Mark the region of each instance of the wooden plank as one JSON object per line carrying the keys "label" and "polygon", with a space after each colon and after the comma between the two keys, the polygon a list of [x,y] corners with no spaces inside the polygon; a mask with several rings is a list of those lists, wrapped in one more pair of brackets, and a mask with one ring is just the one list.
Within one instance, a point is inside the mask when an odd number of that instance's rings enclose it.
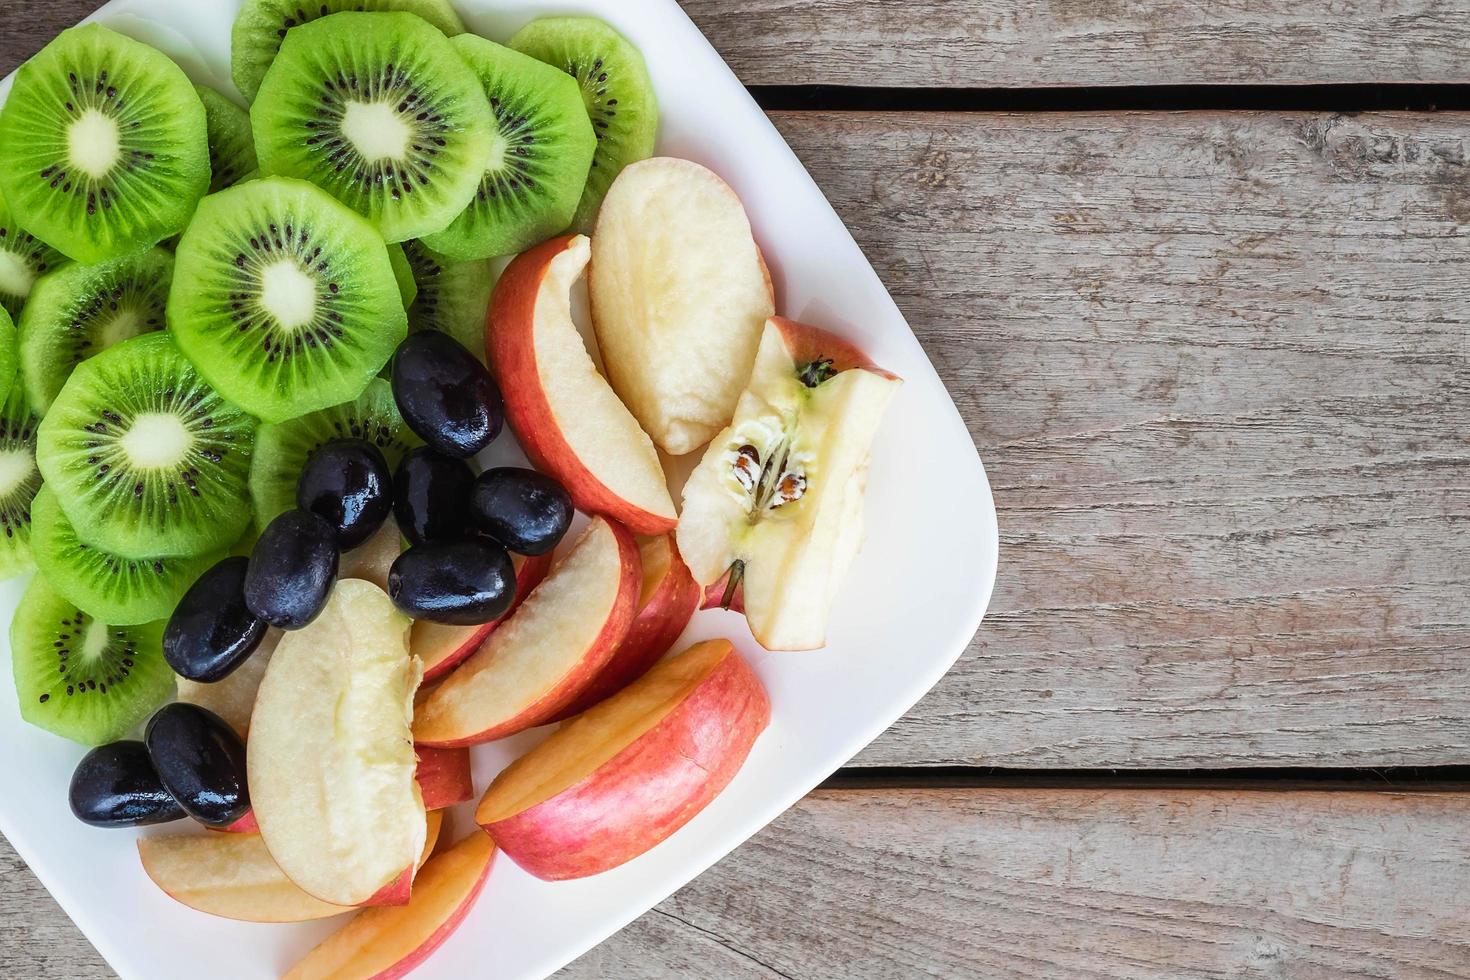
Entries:
{"label": "wooden plank", "polygon": [[888,283],[966,417],[994,485],[1002,537],[999,582],[986,624],[960,663],[921,706],[860,757],[860,764],[1123,768],[1462,763],[1470,752],[1470,379],[1470,168],[1466,167],[1470,115],[1162,114],[994,115],[789,113],[775,119]]}
{"label": "wooden plank", "polygon": [[62,30],[75,24],[102,4],[96,0],[6,0],[5,7],[6,24],[0,42],[0,78],[12,72],[27,58],[39,50]]}
{"label": "wooden plank", "polygon": [[681,0],[682,5],[747,85],[842,85],[904,87],[1012,87],[1395,82],[1461,82],[1470,79],[1470,6],[1463,0],[1398,0],[1346,4],[1321,0],[1294,3],[1264,0],[1203,4],[1188,0],[1068,0],[1029,4],[1015,0],[862,0]]}
{"label": "wooden plank", "polygon": [[[1006,0],[751,0],[736,5],[720,0],[680,0],[683,7],[708,36],[745,83],[759,85],[846,85],[900,87],[1003,87],[1382,82],[1463,82],[1470,79],[1470,4],[1465,0],[1390,0],[1346,5],[1325,0],[1296,3],[1250,0],[1229,4],[1139,0],[1029,4]],[[94,0],[9,0],[0,74],[8,73],[53,36],[100,5]]]}
{"label": "wooden plank", "polygon": [[1467,795],[1434,795],[948,790],[815,794],[650,914],[560,974],[564,979],[611,977],[848,978],[907,980],[913,977],[1072,978],[1129,980],[1246,977],[1423,979],[1470,978],[1470,849],[1463,832]]}
{"label": "wooden plank", "polygon": [[[989,978],[1065,977],[1176,980],[1249,976],[1422,980],[1470,977],[1470,847],[1462,830],[1470,794],[1256,793],[1152,791],[907,790],[875,792],[819,792],[798,805],[734,854],[561,974],[564,980],[586,977],[884,978],[983,976]],[[90,980],[112,975],[11,852],[0,842],[0,974],[38,980]]]}

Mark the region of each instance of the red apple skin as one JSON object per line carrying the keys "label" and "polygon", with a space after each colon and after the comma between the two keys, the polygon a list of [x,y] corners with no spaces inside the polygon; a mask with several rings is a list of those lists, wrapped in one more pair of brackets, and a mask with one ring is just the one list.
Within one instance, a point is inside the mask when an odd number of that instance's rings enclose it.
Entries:
{"label": "red apple skin", "polygon": [[515,862],[535,877],[548,881],[581,878],[614,868],[648,851],[687,823],[725,788],[743,764],[756,738],[769,724],[770,704],[766,691],[746,661],[733,649],[669,715],[607,762],[567,790],[507,818],[482,824],[500,848]]}
{"label": "red apple skin", "polygon": [[495,287],[487,321],[486,348],[504,399],[506,417],[527,455],[537,467],[562,482],[578,509],[617,520],[638,534],[652,535],[672,532],[678,521],[647,511],[613,494],[577,457],[561,435],[541,386],[527,381],[539,378],[532,334],[537,295],[552,260],[566,250],[574,236],[562,236],[523,253],[510,263]]}
{"label": "red apple skin", "polygon": [[225,833],[259,833],[259,827],[252,810],[247,810],[247,812],[230,825],[221,828],[213,827],[209,829]]}
{"label": "red apple skin", "polygon": [[424,746],[416,746],[418,761],[416,776],[423,798],[426,811],[438,810],[467,801],[474,796],[470,754],[466,749],[447,749]]}
{"label": "red apple skin", "polygon": [[494,854],[487,862],[471,892],[449,917],[413,952],[389,969],[373,975],[369,980],[400,980],[408,975],[428,958],[460,927],[477,900],[483,889],[494,862]]}
{"label": "red apple skin", "polygon": [[846,340],[828,331],[782,317],[776,316],[770,320],[780,331],[785,345],[798,367],[818,360],[831,360],[833,373],[839,373],[852,369],[862,369],[889,379],[897,379],[897,375],[879,367],[865,354]]}
{"label": "red apple skin", "polygon": [[[406,954],[391,966],[367,976],[367,980],[400,980],[419,966],[433,953],[460,927],[480,896],[499,853],[492,848],[484,858],[473,884],[460,902],[442,922],[410,952]],[[484,840],[477,830],[475,842],[467,838],[459,842],[449,851],[435,859],[440,861],[475,860],[476,856],[465,852],[474,850],[477,843]],[[321,968],[311,969],[308,965],[311,955],[285,975],[287,980],[306,974],[321,976]],[[342,967],[349,975],[360,976],[362,972],[352,972],[362,964],[351,963]]]}
{"label": "red apple skin", "polygon": [[411,867],[404,870],[400,875],[362,903],[363,906],[400,906],[408,904],[410,900],[413,882],[417,867]]}
{"label": "red apple skin", "polygon": [[649,600],[639,609],[627,635],[607,663],[578,698],[552,721],[560,721],[579,713],[611,696],[639,678],[667,653],[683,632],[700,604],[702,592],[670,539],[670,568]]}
{"label": "red apple skin", "polygon": [[727,571],[724,575],[704,589],[700,608],[705,610],[716,609],[727,609],[739,613],[744,613],[744,604],[743,581],[736,584],[733,595],[727,605],[725,598],[729,585],[730,572]]}
{"label": "red apple skin", "polygon": [[606,521],[617,539],[622,569],[621,582],[608,617],[598,635],[574,668],[562,677],[556,685],[519,713],[472,735],[447,741],[421,740],[417,745],[438,748],[465,748],[502,738],[546,724],[559,717],[593,680],[614,654],[633,623],[641,593],[641,566],[637,542],[627,528],[610,519]]}
{"label": "red apple skin", "polygon": [[525,598],[545,577],[552,565],[552,554],[524,558],[517,569],[515,598],[512,607],[501,617],[491,622],[471,629],[455,650],[448,655],[431,663],[419,652],[415,651],[426,663],[422,684],[434,683],[446,676],[478,650],[498,626],[508,618]]}

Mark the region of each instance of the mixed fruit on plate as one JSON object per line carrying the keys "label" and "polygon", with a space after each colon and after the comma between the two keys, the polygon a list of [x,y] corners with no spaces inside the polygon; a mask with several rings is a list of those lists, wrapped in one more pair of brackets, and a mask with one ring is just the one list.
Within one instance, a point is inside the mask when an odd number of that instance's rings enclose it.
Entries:
{"label": "mixed fruit on plate", "polygon": [[[741,201],[718,176],[692,161],[653,157],[659,110],[641,53],[605,22],[579,16],[537,19],[503,44],[470,34],[445,0],[328,0],[307,13],[284,0],[246,0],[233,30],[233,80],[251,107],[191,80],[160,51],[96,24],[66,31],[20,69],[0,124],[0,573],[35,572],[10,627],[12,667],[23,719],[90,748],[71,776],[70,808],[93,827],[131,827],[188,819],[211,830],[139,839],[143,868],[165,893],[201,912],[261,923],[356,915],[290,973],[297,977],[399,976],[443,942],[479,895],[496,850],[545,881],[591,876],[643,854],[688,821],[730,783],[770,718],[758,676],[727,639],[701,642],[670,656],[698,608],[738,609],[765,649],[821,648],[839,584],[861,545],[868,450],[898,380],[838,336],[778,316],[771,277]],[[468,748],[552,723],[560,727],[493,779],[474,811],[482,832],[439,848],[442,810],[475,797]],[[535,468],[476,465],[507,422]],[[676,508],[665,465],[698,451]],[[585,280],[593,333],[580,329],[573,296]]]}

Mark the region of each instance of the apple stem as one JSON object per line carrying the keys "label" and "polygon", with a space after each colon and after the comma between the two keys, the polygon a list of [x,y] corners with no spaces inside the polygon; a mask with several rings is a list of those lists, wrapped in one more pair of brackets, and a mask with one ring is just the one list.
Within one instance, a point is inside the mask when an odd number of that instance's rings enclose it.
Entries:
{"label": "apple stem", "polygon": [[730,566],[726,574],[726,586],[721,598],[720,607],[728,611],[738,594],[745,570],[745,561],[737,558]]}

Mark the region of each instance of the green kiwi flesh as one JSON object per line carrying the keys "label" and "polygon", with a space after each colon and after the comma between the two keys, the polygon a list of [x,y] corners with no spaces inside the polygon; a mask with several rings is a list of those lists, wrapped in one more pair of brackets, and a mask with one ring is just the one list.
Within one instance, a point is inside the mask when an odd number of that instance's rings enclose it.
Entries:
{"label": "green kiwi flesh", "polygon": [[211,172],[210,193],[235,185],[258,167],[248,111],[215,90],[204,86],[196,86],[196,91],[205,109]]}
{"label": "green kiwi flesh", "polygon": [[388,242],[403,241],[441,230],[469,205],[477,190],[491,146],[493,121],[478,79],[444,35],[411,13],[337,13],[289,31],[251,109],[261,171],[310,180],[373,222]]}
{"label": "green kiwi flesh", "polygon": [[495,127],[491,150],[474,201],[446,229],[424,237],[424,244],[454,259],[469,260],[516,254],[564,231],[574,219],[598,144],[576,80],[557,68],[483,38],[465,34],[450,41],[478,76],[491,106]]}
{"label": "green kiwi flesh", "polygon": [[21,67],[0,117],[0,190],[21,226],[74,260],[94,263],[153,245],[183,229],[210,181],[205,110],[186,75],[160,51],[95,24],[66,30]]}
{"label": "green kiwi flesh", "polygon": [[359,397],[351,401],[281,423],[264,425],[259,428],[249,478],[249,488],[254,507],[256,526],[263,527],[280,514],[296,506],[296,487],[299,475],[310,455],[326,442],[340,438],[361,438],[381,448],[391,468],[395,466],[405,450],[420,443],[407,428],[400,415],[389,382],[374,378]]}
{"label": "green kiwi flesh", "polygon": [[91,265],[68,263],[38,279],[19,323],[20,376],[32,407],[44,415],[78,363],[113,345],[141,334],[163,329],[166,323],[165,308],[174,266],[173,257],[163,248],[154,249]]}
{"label": "green kiwi flesh", "polygon": [[77,366],[38,427],[37,464],[79,536],[98,547],[126,558],[199,555],[229,547],[251,518],[246,490],[256,422],[212,388],[178,349],[167,331],[136,337],[111,348]]}
{"label": "green kiwi flesh", "polygon": [[245,0],[232,28],[232,77],[240,91],[250,101],[254,101],[263,78],[275,58],[288,31],[310,21],[342,11],[402,11],[418,15],[446,35],[457,35],[465,30],[464,24],[447,0]]}
{"label": "green kiwi flesh", "polygon": [[42,487],[32,504],[32,549],[38,570],[54,590],[86,613],[113,625],[131,625],[167,619],[192,583],[224,554],[217,552],[194,557],[169,557],[135,560],[113,554],[80,539],[49,487]]}
{"label": "green kiwi flesh", "polygon": [[18,386],[18,337],[16,328],[8,312],[0,308],[0,400],[4,399],[14,387]]}
{"label": "green kiwi flesh", "polygon": [[367,221],[309,182],[273,177],[256,179],[205,198],[179,244],[167,315],[172,334],[202,375],[228,399],[265,421],[277,422],[353,399],[385,364],[407,332],[407,318],[384,241]]}
{"label": "green kiwi flesh", "polygon": [[92,747],[122,738],[176,692],[174,676],[161,655],[163,621],[137,626],[111,625],[80,610],[37,576],[26,590],[12,622],[10,634],[12,666],[21,717],[29,723],[64,738]]}
{"label": "green kiwi flesh", "polygon": [[0,306],[17,322],[37,279],[65,261],[65,257],[23,229],[15,220],[8,207],[0,199]]}
{"label": "green kiwi flesh", "polygon": [[556,67],[577,79],[581,87],[585,106],[595,132],[597,147],[572,227],[589,231],[608,188],[626,165],[652,156],[658,125],[658,106],[644,60],[638,49],[604,21],[589,17],[553,17],[534,20],[510,39],[509,47]]}
{"label": "green kiwi flesh", "polygon": [[401,244],[396,243],[388,246],[388,253],[394,277],[399,289],[405,309],[409,308],[417,296],[418,288],[413,275],[413,271]]}
{"label": "green kiwi flesh", "polygon": [[417,297],[408,310],[410,330],[437,330],[452,336],[481,360],[485,360],[485,328],[487,312],[496,278],[489,260],[457,261],[437,253],[419,241],[405,242],[403,248],[418,288]]}
{"label": "green kiwi flesh", "polygon": [[27,405],[22,388],[16,384],[0,408],[0,578],[10,578],[30,570],[33,566],[30,542],[32,527],[31,512],[33,499],[42,484],[41,473],[36,464],[36,431],[40,421]]}

